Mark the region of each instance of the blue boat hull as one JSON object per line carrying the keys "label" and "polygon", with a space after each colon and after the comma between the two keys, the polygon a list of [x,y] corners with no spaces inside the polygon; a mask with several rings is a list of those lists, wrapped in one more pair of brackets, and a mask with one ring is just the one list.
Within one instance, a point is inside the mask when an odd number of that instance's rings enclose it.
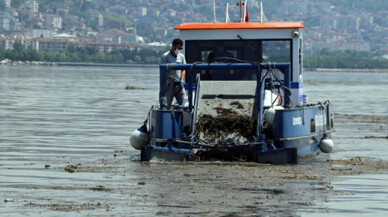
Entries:
{"label": "blue boat hull", "polygon": [[[315,156],[322,150],[327,153],[331,151],[333,144],[329,136],[334,130],[334,115],[329,102],[292,106],[288,97],[284,97],[284,103],[277,107],[264,107],[265,77],[258,69],[257,83],[254,98],[253,109],[249,117],[258,126],[248,124],[250,128],[255,127],[256,131],[248,135],[243,141],[234,139],[245,131],[232,132],[238,136],[205,141],[195,134],[195,119],[199,103],[195,97],[200,97],[201,94],[193,94],[191,81],[189,81],[189,105],[184,108],[178,106],[168,110],[163,104],[165,95],[160,94],[160,107],[154,107],[150,110],[149,119],[149,133],[150,139],[149,144],[141,149],[141,160],[148,161],[172,161],[195,160],[204,156],[208,153],[215,153],[219,160],[244,159],[261,163],[286,164],[295,164],[300,160]],[[210,67],[251,69],[270,68],[270,64],[258,66],[254,64],[217,64],[211,65],[205,64],[191,65],[184,65],[172,66],[178,69],[206,69]],[[290,90],[290,64],[276,64],[271,67],[283,70],[285,90]],[[161,65],[161,82],[166,69],[166,65]],[[220,95],[215,95],[226,102],[227,98]],[[223,128],[211,128],[223,132]],[[197,93],[200,86],[197,82]],[[221,106],[218,102],[213,106]],[[205,153],[203,156],[197,153]],[[241,96],[236,93],[237,98]],[[249,95],[248,100],[253,96]],[[203,90],[207,90],[205,85]],[[209,116],[214,118],[219,116]],[[210,92],[215,90],[209,89]],[[216,109],[210,106],[211,109]]]}

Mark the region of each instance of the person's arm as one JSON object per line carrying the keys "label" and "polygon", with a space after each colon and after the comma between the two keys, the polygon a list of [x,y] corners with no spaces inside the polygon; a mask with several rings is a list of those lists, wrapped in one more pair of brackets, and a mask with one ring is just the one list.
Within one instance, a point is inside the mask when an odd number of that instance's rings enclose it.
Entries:
{"label": "person's arm", "polygon": [[185,78],[186,70],[182,70],[181,73],[180,81],[183,82],[185,81]]}
{"label": "person's arm", "polygon": [[[185,82],[185,76],[186,72],[187,71],[183,70],[182,69],[181,74],[180,80],[183,82]],[[182,64],[183,62],[183,64],[187,64],[184,56],[182,54],[183,58]]]}

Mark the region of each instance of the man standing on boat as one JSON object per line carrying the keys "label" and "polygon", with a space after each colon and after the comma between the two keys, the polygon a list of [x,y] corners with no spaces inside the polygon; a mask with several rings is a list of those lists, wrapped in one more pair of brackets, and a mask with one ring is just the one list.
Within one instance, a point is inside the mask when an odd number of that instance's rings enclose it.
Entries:
{"label": "man standing on boat", "polygon": [[[184,85],[185,77],[185,70],[171,70],[167,71],[168,75],[167,88],[167,108],[170,108],[174,96],[180,106],[181,104],[182,106],[185,95]],[[185,56],[180,52],[183,48],[183,41],[178,38],[173,40],[171,49],[163,54],[161,60],[161,64],[173,63],[178,64],[186,64]]]}

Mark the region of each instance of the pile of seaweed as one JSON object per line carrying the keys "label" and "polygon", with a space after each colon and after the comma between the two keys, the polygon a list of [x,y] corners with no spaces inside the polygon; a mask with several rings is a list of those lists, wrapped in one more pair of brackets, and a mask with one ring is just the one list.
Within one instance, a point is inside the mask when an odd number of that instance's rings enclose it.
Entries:
{"label": "pile of seaweed", "polygon": [[217,111],[217,115],[213,116],[208,114],[204,114],[200,115],[197,122],[195,126],[196,132],[196,136],[199,137],[200,133],[203,133],[202,138],[205,142],[213,143],[217,141],[217,139],[225,139],[229,136],[238,134],[248,139],[252,137],[256,134],[257,121],[248,116],[249,115],[239,114],[231,109],[228,109],[220,107],[213,108]]}
{"label": "pile of seaweed", "polygon": [[222,148],[216,146],[214,147],[203,149],[201,149],[197,151],[192,155],[192,159],[195,161],[253,161],[253,158],[252,151],[244,148],[240,146],[241,147],[236,147]]}

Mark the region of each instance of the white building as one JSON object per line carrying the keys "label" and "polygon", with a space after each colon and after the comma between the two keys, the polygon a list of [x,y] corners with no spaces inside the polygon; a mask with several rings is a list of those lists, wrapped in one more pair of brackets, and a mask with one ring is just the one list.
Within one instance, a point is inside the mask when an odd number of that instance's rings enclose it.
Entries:
{"label": "white building", "polygon": [[6,17],[2,16],[0,16],[0,30],[4,30],[9,31],[10,29],[10,19]]}
{"label": "white building", "polygon": [[62,18],[58,16],[52,15],[46,15],[44,19],[44,22],[45,26],[51,27],[57,29],[62,29]]}
{"label": "white building", "polygon": [[104,25],[104,18],[102,14],[99,14],[98,19],[98,26],[101,27]]}
{"label": "white building", "polygon": [[32,34],[32,38],[51,38],[51,32],[50,30],[34,29],[33,28]]}
{"label": "white building", "polygon": [[11,7],[11,0],[4,0],[4,3],[6,7]]}
{"label": "white building", "polygon": [[31,12],[35,14],[37,14],[39,10],[39,3],[35,1],[29,1],[25,2],[25,5],[30,11]]}
{"label": "white building", "polygon": [[143,16],[142,17],[147,15],[147,8],[145,7],[139,7],[139,16]]}

